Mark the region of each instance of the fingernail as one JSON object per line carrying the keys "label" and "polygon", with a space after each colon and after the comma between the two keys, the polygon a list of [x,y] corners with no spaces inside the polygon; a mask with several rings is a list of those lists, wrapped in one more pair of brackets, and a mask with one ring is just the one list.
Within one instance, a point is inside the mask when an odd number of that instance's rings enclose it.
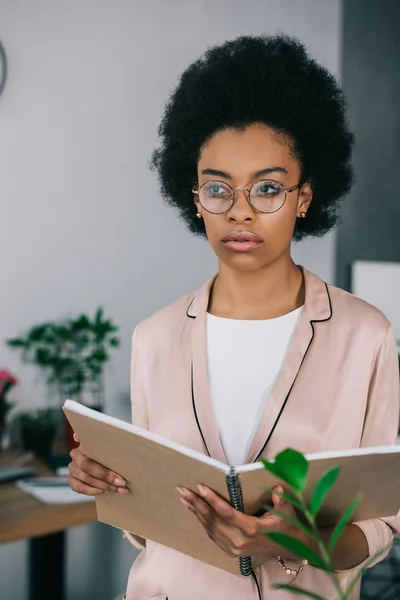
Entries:
{"label": "fingernail", "polygon": [[181,497],[185,497],[186,495],[186,490],[184,488],[178,487],[176,488],[178,493]]}
{"label": "fingernail", "polygon": [[281,505],[285,504],[285,500],[282,498],[281,494],[285,493],[284,492],[282,487],[280,485],[277,489],[279,496],[279,500],[278,498],[279,504],[280,505]]}
{"label": "fingernail", "polygon": [[113,483],[118,487],[123,487],[127,484],[126,483],[122,478],[118,477],[116,477]]}
{"label": "fingernail", "polygon": [[189,503],[185,500],[186,499],[180,498],[181,503],[187,508],[189,508]]}
{"label": "fingernail", "polygon": [[197,487],[200,494],[200,495],[205,496],[207,495],[207,488],[202,485],[198,485]]}
{"label": "fingernail", "polygon": [[117,493],[121,494],[125,494],[129,493],[129,490],[127,488],[119,487],[117,489]]}

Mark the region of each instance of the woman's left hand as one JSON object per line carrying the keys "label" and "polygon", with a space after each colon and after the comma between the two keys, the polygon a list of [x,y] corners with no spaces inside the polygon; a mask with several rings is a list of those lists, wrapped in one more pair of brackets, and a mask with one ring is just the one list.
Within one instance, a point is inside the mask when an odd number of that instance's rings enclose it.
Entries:
{"label": "woman's left hand", "polygon": [[[229,557],[236,558],[242,556],[264,556],[268,558],[276,557],[282,552],[282,548],[269,539],[263,532],[270,531],[278,531],[299,538],[298,530],[284,519],[272,513],[267,512],[260,517],[248,516],[236,510],[232,507],[213,491],[205,486],[198,486],[198,495],[184,488],[178,488],[178,493],[182,502],[198,519],[208,535]],[[276,487],[272,494],[272,500],[274,507],[281,512],[294,517],[296,516],[292,505],[283,500],[279,494],[283,492],[282,487]]]}

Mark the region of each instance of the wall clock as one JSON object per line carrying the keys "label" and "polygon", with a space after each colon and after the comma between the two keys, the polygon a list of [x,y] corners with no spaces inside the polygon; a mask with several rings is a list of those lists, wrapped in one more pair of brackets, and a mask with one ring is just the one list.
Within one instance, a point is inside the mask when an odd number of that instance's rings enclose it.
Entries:
{"label": "wall clock", "polygon": [[3,46],[0,40],[0,96],[5,86],[5,85],[7,77],[7,60],[5,51]]}

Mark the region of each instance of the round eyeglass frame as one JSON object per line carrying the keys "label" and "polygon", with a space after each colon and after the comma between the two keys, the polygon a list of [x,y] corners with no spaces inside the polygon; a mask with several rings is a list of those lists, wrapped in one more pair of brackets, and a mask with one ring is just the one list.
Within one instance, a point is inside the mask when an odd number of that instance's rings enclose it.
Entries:
{"label": "round eyeglass frame", "polygon": [[[277,181],[269,179],[266,179],[255,182],[251,187],[241,186],[233,188],[224,181],[216,180],[207,181],[198,188],[198,186],[194,186],[191,193],[198,195],[200,204],[204,210],[210,214],[219,215],[229,212],[234,205],[237,199],[236,193],[239,189],[248,193],[245,195],[248,203],[254,211],[263,214],[273,214],[279,211],[285,205],[287,198],[287,194],[301,187],[301,181],[296,185],[289,188],[285,188]],[[272,211],[261,211],[254,206],[251,200],[251,191],[254,186],[263,182],[270,182],[279,185],[285,193],[284,199],[281,205],[276,209]],[[219,183],[230,188],[231,192],[232,200],[231,204],[225,211],[216,213],[209,210],[201,203],[200,196],[200,192],[203,187],[210,183]]]}

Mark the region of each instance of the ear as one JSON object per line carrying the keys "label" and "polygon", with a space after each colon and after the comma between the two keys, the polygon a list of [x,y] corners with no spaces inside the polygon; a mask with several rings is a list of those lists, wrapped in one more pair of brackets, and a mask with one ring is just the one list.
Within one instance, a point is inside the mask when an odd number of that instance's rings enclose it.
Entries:
{"label": "ear", "polygon": [[302,213],[307,213],[313,198],[313,187],[311,182],[306,182],[301,186],[298,197],[297,208],[297,216],[300,217]]}
{"label": "ear", "polygon": [[199,201],[199,196],[197,190],[198,190],[198,186],[197,184],[192,188],[193,196],[193,200],[198,213],[201,213],[201,205]]}

